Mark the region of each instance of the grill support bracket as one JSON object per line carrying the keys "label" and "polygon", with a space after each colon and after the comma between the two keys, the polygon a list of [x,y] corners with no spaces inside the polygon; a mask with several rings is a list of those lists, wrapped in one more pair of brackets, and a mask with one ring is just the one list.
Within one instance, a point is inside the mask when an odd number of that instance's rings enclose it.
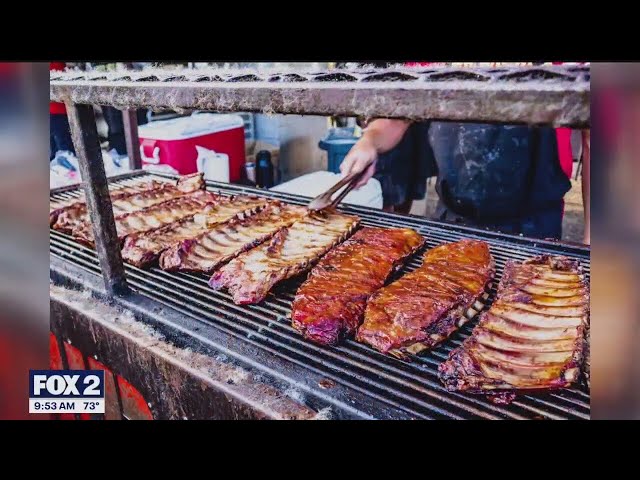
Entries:
{"label": "grill support bracket", "polygon": [[129,159],[129,168],[132,170],[138,170],[142,168],[142,163],[138,131],[137,113],[135,109],[126,109],[122,111],[127,154]]}
{"label": "grill support bracket", "polygon": [[95,241],[106,291],[110,296],[117,295],[125,295],[129,293],[120,247],[117,235],[112,206],[97,130],[94,110],[91,105],[67,104],[67,111],[74,145],[77,155],[87,201],[88,209],[93,229]]}

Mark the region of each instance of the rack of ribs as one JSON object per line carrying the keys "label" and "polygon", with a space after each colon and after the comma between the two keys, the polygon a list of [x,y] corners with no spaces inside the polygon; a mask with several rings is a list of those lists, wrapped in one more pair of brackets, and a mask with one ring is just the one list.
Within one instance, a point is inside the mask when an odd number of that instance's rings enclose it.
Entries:
{"label": "rack of ribs", "polygon": [[195,237],[175,244],[161,254],[159,262],[161,268],[170,271],[183,271],[212,273],[220,266],[240,254],[266,241],[283,228],[288,227],[307,214],[307,209],[302,207],[272,203],[255,215],[247,217],[233,219]]}
{"label": "rack of ribs", "polygon": [[457,242],[444,244],[427,251],[419,268],[373,294],[367,302],[364,320],[357,333],[356,340],[368,344],[382,352],[405,358],[407,353],[416,353],[432,347],[449,336],[482,308],[482,299],[488,297],[488,289],[495,273],[494,262],[486,242],[473,240],[462,240]]}
{"label": "rack of ribs", "polygon": [[589,324],[589,286],[578,262],[561,256],[542,255],[523,262],[507,261],[497,293],[497,297],[490,309],[482,314],[479,322],[472,334],[461,346],[450,353],[448,360],[439,366],[439,375],[448,390],[468,391],[474,393],[520,389],[534,389],[567,387],[578,378],[585,347],[585,332]]}
{"label": "rack of ribs", "polygon": [[350,235],[359,223],[359,218],[330,211],[313,213],[276,233],[270,241],[240,255],[217,271],[210,279],[209,284],[213,289],[228,288],[236,304],[251,304],[261,302],[267,295],[271,288],[279,282],[309,270],[317,260]]}
{"label": "rack of ribs", "polygon": [[[121,215],[115,217],[116,230],[120,241],[124,241],[126,236],[136,233],[141,233],[156,229],[194,215],[202,211],[209,205],[213,205],[222,197],[211,192],[203,190],[176,198],[133,212]],[[73,230],[72,235],[81,242],[92,246],[94,242],[93,233],[93,228],[90,222],[86,221]]]}
{"label": "rack of ribs", "polygon": [[325,255],[313,269],[305,283],[298,290],[292,306],[292,326],[310,340],[323,344],[337,344],[341,338],[353,335],[362,320],[367,300],[374,292],[382,287],[390,275],[404,264],[405,260],[424,244],[424,238],[413,230],[402,228],[377,228],[367,227],[358,231],[349,239]]}
{"label": "rack of ribs", "polygon": [[[50,211],[49,215],[50,227],[54,227],[59,217],[63,212],[68,211],[80,210],[80,214],[83,215],[87,213],[86,200],[83,192],[80,197],[71,199],[61,200],[58,199],[50,201]],[[109,186],[110,197],[112,201],[121,198],[146,191],[155,189],[161,187],[164,183],[153,180],[149,181],[141,182],[128,186],[117,187],[117,185]]]}
{"label": "rack of ribs", "polygon": [[[111,198],[114,217],[146,208],[196,191],[205,189],[203,174],[198,173],[181,177],[174,183],[152,182],[148,188],[141,191],[121,194],[115,191]],[[85,202],[78,202],[60,212],[53,226],[54,229],[70,234],[76,229],[81,228],[83,223],[89,222],[87,206]]]}
{"label": "rack of ribs", "polygon": [[235,197],[221,197],[214,203],[206,206],[202,212],[192,216],[157,229],[137,234],[127,235],[122,252],[122,256],[125,261],[139,267],[147,266],[157,260],[161,253],[165,250],[180,242],[194,238],[208,231],[217,225],[228,221],[236,217],[240,218],[254,214],[267,206],[271,202],[266,199],[252,196],[239,196]]}

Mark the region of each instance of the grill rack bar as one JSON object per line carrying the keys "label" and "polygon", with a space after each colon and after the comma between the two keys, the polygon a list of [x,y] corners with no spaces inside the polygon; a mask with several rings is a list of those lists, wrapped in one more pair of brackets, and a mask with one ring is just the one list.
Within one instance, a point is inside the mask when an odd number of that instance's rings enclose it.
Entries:
{"label": "grill rack bar", "polygon": [[[228,294],[210,290],[206,284],[207,276],[194,274],[170,274],[156,268],[146,271],[126,265],[127,277],[132,288],[158,302],[250,344],[263,352],[332,380],[347,389],[370,398],[371,402],[402,412],[410,418],[589,418],[589,396],[583,386],[541,395],[524,395],[508,406],[493,405],[483,397],[447,392],[437,378],[437,366],[470,332],[476,320],[470,322],[442,345],[408,363],[384,355],[354,341],[348,341],[336,348],[321,347],[303,340],[290,326],[287,316],[299,279],[280,286],[262,305],[243,307],[233,305]],[[507,258],[526,258],[541,252],[562,253],[581,259],[588,275],[589,271],[588,249],[559,245],[552,242],[533,243],[529,240],[516,237],[512,240],[498,234],[497,238],[474,229],[451,230],[442,225],[416,217],[404,217],[364,208],[347,206],[343,210],[360,215],[364,224],[387,226],[397,225],[412,226],[426,236],[429,247],[440,243],[474,235],[490,241],[499,274]],[[96,275],[100,272],[95,252],[76,243],[71,237],[51,231],[51,254]],[[290,196],[241,187],[209,183],[209,187],[222,193],[257,193],[304,205],[308,198],[284,198]],[[78,193],[72,189],[62,189],[52,192],[52,198],[72,198]],[[358,406],[362,418],[381,417],[380,411]],[[132,183],[140,173],[119,178],[116,183]],[[417,254],[404,270],[410,270],[421,264]],[[514,247],[514,239],[519,239],[521,244]]]}
{"label": "grill rack bar", "polygon": [[319,72],[291,72],[208,69],[170,71],[154,68],[139,72],[51,72],[50,77],[50,99],[57,101],[85,104],[112,105],[122,109],[145,107],[154,109],[270,112],[288,114],[332,115],[397,118],[533,124],[585,128],[590,124],[590,66],[516,67],[508,66],[499,68],[406,68],[351,70],[330,70]]}

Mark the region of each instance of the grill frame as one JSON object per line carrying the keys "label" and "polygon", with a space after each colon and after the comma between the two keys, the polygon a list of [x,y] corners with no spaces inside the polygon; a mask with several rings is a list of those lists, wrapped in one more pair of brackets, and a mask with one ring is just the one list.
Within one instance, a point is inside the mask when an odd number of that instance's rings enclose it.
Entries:
{"label": "grill frame", "polygon": [[[291,328],[286,314],[300,279],[285,282],[260,306],[235,306],[226,292],[214,292],[207,287],[205,275],[167,273],[155,267],[149,272],[126,265],[126,275],[133,294],[111,299],[115,303],[136,313],[139,319],[160,328],[172,341],[197,349],[218,352],[270,382],[286,395],[303,394],[306,404],[317,411],[331,406],[334,418],[564,418],[589,419],[589,393],[582,381],[579,386],[550,393],[520,396],[509,406],[494,405],[482,396],[447,392],[436,377],[437,365],[445,359],[448,352],[467,336],[477,321],[476,317],[441,345],[408,363],[385,355],[351,340],[338,347],[321,347],[306,341]],[[358,206],[345,205],[339,210],[361,216],[363,225],[404,226],[414,228],[427,238],[427,247],[464,237],[484,239],[490,243],[497,265],[497,284],[506,258],[522,258],[541,253],[563,254],[580,260],[588,277],[590,272],[589,248],[558,242],[536,240],[432,221],[421,217],[398,215]],[[103,293],[97,255],[68,236],[51,230],[51,278],[56,283],[90,290],[99,295]],[[306,204],[309,198],[235,185],[207,182],[207,189],[228,194],[256,194],[298,204]],[[134,172],[112,178],[111,182],[122,184],[149,178],[172,179],[171,175]],[[51,190],[50,197],[70,197],[80,193],[78,185]],[[421,251],[409,261],[405,271],[420,264]],[[327,390],[320,386],[327,377],[336,384]]]}
{"label": "grill frame", "polygon": [[154,109],[270,112],[292,114],[359,116],[367,118],[404,118],[412,120],[434,119],[460,121],[517,123],[585,128],[590,125],[590,66],[507,66],[499,68],[485,67],[464,68],[448,67],[347,70],[328,70],[320,72],[294,72],[299,81],[286,82],[287,73],[273,70],[228,70],[212,68],[193,70],[168,71],[160,68],[150,68],[140,72],[50,72],[50,99],[57,101],[84,104],[114,105],[119,108],[149,107]]}

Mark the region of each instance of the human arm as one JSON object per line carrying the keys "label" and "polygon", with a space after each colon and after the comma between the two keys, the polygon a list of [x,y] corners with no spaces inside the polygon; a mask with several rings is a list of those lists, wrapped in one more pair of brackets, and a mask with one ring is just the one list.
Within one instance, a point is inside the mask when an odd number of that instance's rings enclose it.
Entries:
{"label": "human arm", "polygon": [[395,119],[376,119],[370,123],[364,131],[362,136],[352,148],[345,158],[340,166],[341,173],[345,176],[351,173],[366,172],[355,187],[359,188],[367,183],[370,178],[374,175],[376,166],[377,159],[379,154],[384,153],[392,149],[399,144],[411,123],[410,121]]}

